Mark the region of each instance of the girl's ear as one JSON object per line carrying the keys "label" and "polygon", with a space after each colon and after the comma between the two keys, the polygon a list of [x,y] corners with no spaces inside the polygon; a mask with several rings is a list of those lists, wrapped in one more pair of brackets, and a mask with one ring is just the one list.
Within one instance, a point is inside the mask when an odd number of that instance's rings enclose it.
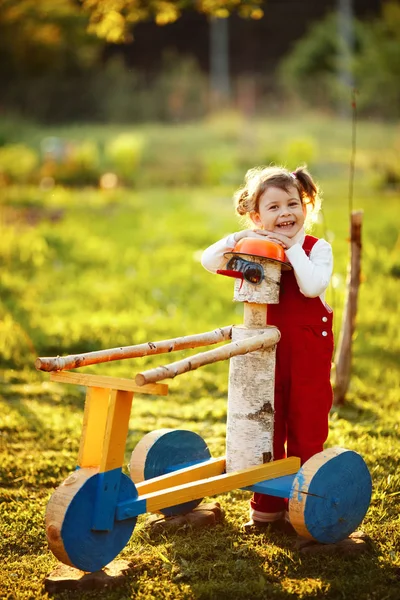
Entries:
{"label": "girl's ear", "polygon": [[259,213],[256,211],[251,211],[249,214],[250,218],[255,225],[259,228],[261,229],[263,227],[261,219]]}
{"label": "girl's ear", "polygon": [[305,203],[303,201],[302,206],[303,214],[306,219],[307,216],[307,207]]}

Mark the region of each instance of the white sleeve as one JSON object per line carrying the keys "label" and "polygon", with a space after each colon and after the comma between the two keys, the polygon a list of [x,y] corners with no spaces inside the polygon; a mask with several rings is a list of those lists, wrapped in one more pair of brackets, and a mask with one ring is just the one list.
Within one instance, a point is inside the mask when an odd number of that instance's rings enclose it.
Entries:
{"label": "white sleeve", "polygon": [[233,233],[226,237],[218,241],[206,249],[202,254],[201,263],[204,268],[212,273],[216,273],[217,269],[224,269],[227,261],[223,254],[232,251],[236,244]]}
{"label": "white sleeve", "polygon": [[308,257],[300,244],[295,244],[290,248],[286,250],[286,255],[292,265],[296,279],[300,289],[304,296],[312,298],[320,296],[326,291],[332,274],[333,266],[333,258],[331,245],[323,239],[319,239],[313,247]]}

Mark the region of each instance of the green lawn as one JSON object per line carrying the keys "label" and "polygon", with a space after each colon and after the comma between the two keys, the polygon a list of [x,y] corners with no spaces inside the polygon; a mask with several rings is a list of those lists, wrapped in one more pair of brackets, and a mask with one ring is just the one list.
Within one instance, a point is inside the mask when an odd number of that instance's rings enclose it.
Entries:
{"label": "green lawn", "polygon": [[[136,187],[106,191],[88,187],[69,189],[58,186],[43,191],[33,183],[0,187],[0,264],[0,464],[1,598],[46,598],[42,580],[58,563],[47,547],[43,523],[46,504],[55,487],[75,468],[83,413],[84,389],[49,382],[49,376],[34,370],[35,357],[89,351],[200,332],[242,321],[242,306],[232,304],[232,282],[205,272],[199,262],[202,249],[226,233],[241,228],[233,213],[231,197],[248,167],[277,158],[294,167],[304,153],[324,192],[324,219],[315,226],[314,234],[329,237],[335,252],[335,276],[327,297],[336,312],[335,333],[339,332],[344,298],[348,249],[348,168],[350,135],[348,123],[315,116],[301,122],[287,118],[248,124],[232,117],[196,125],[140,128],[146,143]],[[385,184],[399,136],[399,127],[370,122],[359,124],[354,207],[364,209],[363,246],[363,280],[360,292],[351,386],[345,406],[332,411],[328,446],[338,445],[360,452],[369,466],[373,480],[373,498],[362,528],[370,537],[368,552],[361,556],[315,556],[299,554],[288,537],[271,532],[259,536],[243,534],[242,525],[247,521],[249,492],[233,491],[217,498],[225,512],[225,522],[214,529],[150,538],[143,527],[144,517],[140,517],[131,539],[120,556],[133,560],[138,568],[120,590],[58,596],[64,598],[205,598],[275,599],[304,598],[397,600],[400,596],[400,445],[399,441],[400,391],[398,304],[400,285],[399,191]],[[184,427],[204,436],[214,457],[224,453],[228,364],[218,363],[171,380],[168,398],[135,396],[125,459],[145,433],[161,427]],[[47,134],[96,139],[100,144],[119,131],[105,127],[44,131],[34,127],[18,133],[24,143],[37,147]],[[172,360],[161,356],[89,367],[84,371],[132,378],[140,369]]]}

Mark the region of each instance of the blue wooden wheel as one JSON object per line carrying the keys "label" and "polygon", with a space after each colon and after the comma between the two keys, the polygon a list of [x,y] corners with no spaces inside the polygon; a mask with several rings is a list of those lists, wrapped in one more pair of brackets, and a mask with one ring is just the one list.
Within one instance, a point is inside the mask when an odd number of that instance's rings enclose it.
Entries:
{"label": "blue wooden wheel", "polygon": [[[142,438],[132,453],[130,464],[130,470],[132,479],[137,482],[150,479],[173,472],[185,467],[206,461],[211,457],[209,449],[201,436],[189,430],[171,429],[162,429],[151,432]],[[180,514],[185,514],[197,507],[203,498],[198,499],[163,509],[159,511],[166,516],[172,516]]]}
{"label": "blue wooden wheel", "polygon": [[[92,527],[96,497],[99,481],[99,473],[93,473],[94,469],[79,469],[66,480],[54,493],[49,502],[46,515],[46,531],[50,548],[57,558],[63,562],[84,571],[91,572],[97,571],[112,561],[126,545],[130,538],[134,529],[137,518],[115,521],[111,531],[94,531]],[[121,473],[118,502],[137,498],[138,495],[135,486],[129,477]]]}
{"label": "blue wooden wheel", "polygon": [[372,491],[372,483],[369,471],[362,457],[356,452],[336,447],[322,452],[314,456],[303,465],[295,477],[290,494],[289,505],[289,515],[291,523],[300,535],[324,543],[335,543],[344,539],[360,525],[369,507]]}

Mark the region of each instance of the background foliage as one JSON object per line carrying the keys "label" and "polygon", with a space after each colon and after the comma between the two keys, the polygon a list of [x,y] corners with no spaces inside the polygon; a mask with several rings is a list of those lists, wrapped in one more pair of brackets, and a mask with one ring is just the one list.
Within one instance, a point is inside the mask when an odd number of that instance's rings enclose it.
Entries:
{"label": "background foliage", "polygon": [[[194,7],[208,15],[227,17],[229,12],[258,20],[269,3],[256,0],[223,2],[219,0],[202,0],[197,3],[171,0],[155,0],[151,2],[116,0],[86,0],[82,3],[69,0],[0,0],[0,104],[2,111],[53,123],[74,121],[113,122],[123,123],[160,120],[171,122],[195,120],[208,114],[210,106],[210,81],[194,57],[164,53],[160,56],[158,73],[149,74],[129,67],[124,57],[122,42],[128,34],[135,33],[135,24],[151,19],[166,26]],[[233,108],[240,103],[244,91],[254,90],[253,108],[259,115],[303,105],[336,111],[348,89],[338,82],[337,72],[340,61],[337,15],[333,14],[322,21],[313,24],[308,34],[296,42],[273,74],[267,67],[256,74],[250,64],[247,72],[233,79],[231,102]],[[400,51],[400,0],[385,0],[382,4],[382,14],[376,18],[353,22],[356,40],[351,70],[359,93],[359,109],[364,115],[390,119],[399,117],[400,76],[398,56]]]}
{"label": "background foliage", "polygon": [[175,21],[180,17],[185,9],[195,9],[211,17],[225,18],[235,11],[243,18],[261,19],[264,13],[261,7],[263,0],[195,0],[154,0],[150,2],[143,0],[137,0],[133,2],[128,0],[117,0],[110,3],[110,0],[83,0],[83,5],[90,15],[90,30],[111,42],[122,42],[132,37],[132,27],[145,20],[154,19],[158,25],[166,25]]}
{"label": "background foliage", "polygon": [[[42,580],[57,565],[45,541],[43,518],[49,495],[75,467],[83,413],[84,389],[49,382],[48,375],[34,371],[34,357],[100,349],[199,332],[242,321],[242,306],[232,303],[232,282],[205,272],[199,262],[202,249],[224,234],[240,228],[230,201],[247,168],[275,160],[293,169],[305,156],[324,192],[324,213],[314,232],[329,239],[334,247],[335,271],[328,298],[335,311],[335,334],[337,339],[343,304],[348,253],[348,212],[347,187],[350,133],[348,121],[314,115],[251,121],[236,113],[225,113],[193,125],[144,125],[139,127],[91,126],[42,128],[29,123],[0,121],[3,150],[0,196],[1,235],[0,240],[0,551],[3,562],[0,578],[0,596],[9,599],[46,598]],[[399,484],[399,361],[400,340],[397,313],[400,268],[398,178],[389,176],[400,133],[398,126],[360,121],[354,206],[364,208],[363,273],[354,350],[353,378],[346,406],[331,412],[328,446],[339,445],[361,452],[373,477],[373,501],[362,527],[370,537],[367,553],[361,556],[312,556],[299,554],[288,537],[270,531],[260,536],[243,534],[242,525],[247,521],[249,492],[237,490],[218,497],[226,513],[225,522],[214,529],[198,532],[185,530],[153,538],[145,531],[143,516],[121,556],[134,560],[136,569],[119,591],[58,594],[58,598],[203,598],[279,599],[298,598],[397,600],[400,591]],[[159,427],[184,427],[203,435],[215,457],[224,453],[228,364],[222,362],[173,379],[168,398],[135,397],[125,459],[144,434]],[[165,356],[89,367],[85,371],[130,378],[146,366],[164,364]],[[127,173],[126,160],[136,167]]]}
{"label": "background foliage", "polygon": [[[358,107],[361,112],[366,111],[377,116],[398,117],[398,108],[400,104],[400,71],[399,62],[395,58],[400,48],[400,6],[398,2],[391,1],[383,4],[382,18],[371,22],[355,22],[354,32],[355,38],[352,72],[354,79],[354,87],[360,91]],[[306,105],[335,108],[347,92],[338,79],[338,69],[340,57],[340,41],[337,30],[337,14],[330,14],[322,21],[318,22],[311,27],[308,34],[301,39],[280,66],[281,80],[285,92],[294,98],[302,100]]]}
{"label": "background foliage", "polygon": [[[119,44],[135,32],[135,25],[148,19],[167,26],[191,8],[225,19],[229,11],[258,20],[266,3],[256,0],[151,0],[0,0],[0,556],[0,597],[10,599],[46,598],[42,580],[57,565],[45,541],[43,518],[50,494],[76,466],[85,389],[51,383],[48,376],[33,369],[35,357],[88,351],[199,332],[242,321],[242,306],[232,303],[232,282],[205,272],[200,265],[201,251],[216,239],[242,226],[233,215],[232,196],[247,169],[257,164],[283,163],[292,169],[305,161],[324,190],[324,209],[313,231],[333,244],[336,268],[327,297],[334,309],[336,341],[342,314],[348,257],[350,121],[334,116],[350,95],[337,81],[339,54],[336,14],[318,23],[292,49],[275,73],[251,73],[233,83],[233,95],[223,113],[210,112],[209,80],[194,58],[164,53],[156,76],[127,68]],[[235,490],[217,498],[225,512],[225,522],[210,531],[181,530],[172,535],[149,536],[141,516],[133,536],[121,555],[135,561],[135,571],[118,591],[58,594],[58,598],[133,598],[214,599],[356,598],[362,600],[396,600],[400,597],[399,444],[399,333],[397,311],[400,271],[399,211],[400,169],[399,89],[400,7],[398,0],[387,0],[379,18],[355,22],[355,45],[351,69],[357,89],[359,121],[354,208],[364,208],[362,282],[354,347],[353,375],[346,405],[331,412],[328,446],[338,445],[361,452],[373,477],[373,498],[362,528],[369,535],[368,550],[363,556],[312,556],[299,553],[289,538],[269,530],[260,536],[243,534],[242,525],[247,521],[249,492]],[[146,432],[163,427],[184,427],[204,436],[214,457],[224,453],[228,364],[219,363],[172,380],[168,398],[134,397],[125,459]],[[85,371],[132,378],[140,369],[164,363],[162,356],[92,367]],[[244,113],[234,109],[245,91]]]}

